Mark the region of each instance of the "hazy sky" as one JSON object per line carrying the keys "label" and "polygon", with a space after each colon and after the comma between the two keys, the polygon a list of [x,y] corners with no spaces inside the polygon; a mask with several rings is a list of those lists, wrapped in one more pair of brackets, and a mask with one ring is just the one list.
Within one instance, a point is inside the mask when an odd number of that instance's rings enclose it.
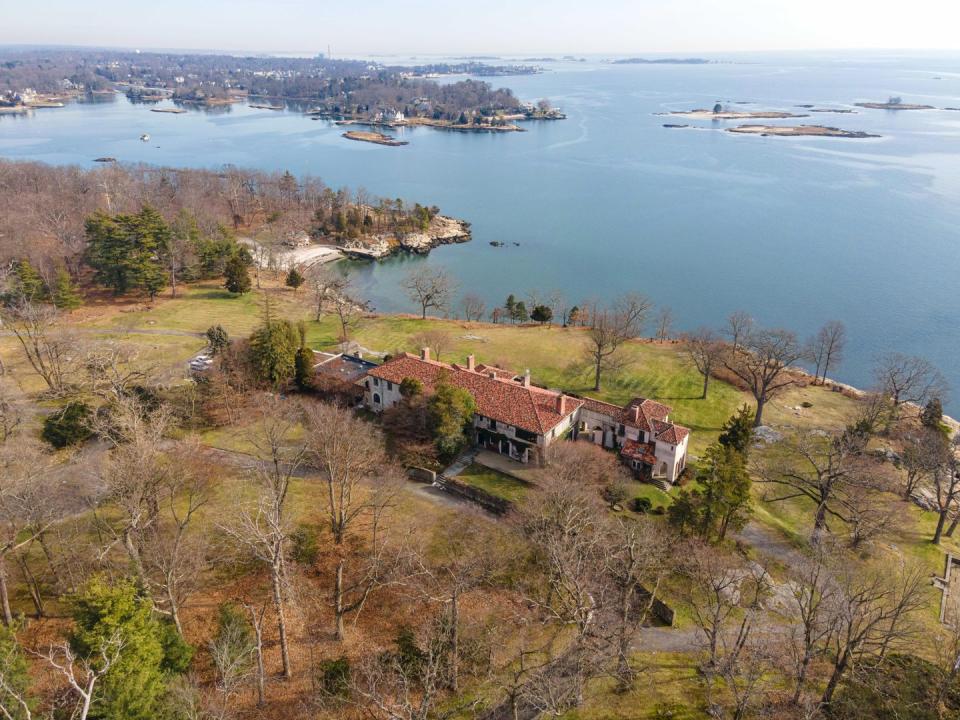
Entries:
{"label": "hazy sky", "polygon": [[196,48],[261,51],[322,51],[330,44],[335,54],[436,53],[662,53],[752,50],[863,48],[960,49],[960,0],[660,0],[482,0],[473,3],[450,0],[364,0],[360,2],[317,0],[9,0],[0,0],[0,43],[98,45],[149,48]]}

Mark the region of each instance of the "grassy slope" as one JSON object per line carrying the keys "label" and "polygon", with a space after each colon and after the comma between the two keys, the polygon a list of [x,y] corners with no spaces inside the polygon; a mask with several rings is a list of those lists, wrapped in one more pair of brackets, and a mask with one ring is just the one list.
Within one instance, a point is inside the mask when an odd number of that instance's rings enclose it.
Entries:
{"label": "grassy slope", "polygon": [[[696,455],[714,440],[724,420],[749,397],[729,385],[713,381],[709,399],[699,400],[700,379],[676,345],[635,342],[625,348],[633,363],[618,377],[606,379],[602,392],[592,393],[589,370],[581,362],[582,331],[552,327],[521,327],[389,316],[364,318],[352,337],[367,348],[387,352],[415,349],[412,337],[426,329],[448,331],[451,340],[441,359],[456,361],[473,352],[479,361],[503,365],[519,371],[529,367],[536,382],[620,403],[640,394],[673,406],[673,419],[693,429],[691,451]],[[249,333],[259,322],[261,299],[258,292],[234,298],[211,282],[187,289],[179,299],[160,299],[152,308],[104,306],[77,312],[73,324],[89,332],[135,344],[140,351],[138,362],[156,367],[177,367],[204,346],[199,337],[128,333],[129,329],[202,333],[209,325],[222,324],[234,338]],[[852,412],[851,400],[818,387],[793,388],[768,405],[767,422],[781,429],[842,428]],[[903,503],[903,526],[870,562],[884,562],[894,554],[914,557],[939,574],[944,551],[928,544],[935,516]],[[802,547],[809,532],[811,510],[801,501],[765,503],[758,489],[755,519]],[[692,685],[686,671],[668,664],[657,672],[668,686],[678,682],[681,692],[658,692],[646,700],[631,693],[622,699],[641,705],[648,714],[655,703],[685,698]],[[310,312],[304,292],[299,298],[286,290],[273,291],[275,312],[292,320],[309,319]],[[26,391],[41,389],[8,337],[0,340],[0,352]],[[331,318],[308,323],[308,340],[316,348],[334,348],[338,330]],[[598,689],[597,705],[574,715],[582,718],[604,716],[604,712],[626,713],[621,700]],[[240,432],[211,433],[207,439],[212,445],[250,451]],[[637,494],[650,497],[656,506],[668,504],[670,497],[651,486],[638,486]],[[935,622],[937,599],[932,598],[925,622]],[[956,551],[960,546],[948,540],[945,547]],[[637,714],[625,713],[623,717],[643,717],[638,708]],[[811,408],[799,409],[803,402],[813,403]]]}

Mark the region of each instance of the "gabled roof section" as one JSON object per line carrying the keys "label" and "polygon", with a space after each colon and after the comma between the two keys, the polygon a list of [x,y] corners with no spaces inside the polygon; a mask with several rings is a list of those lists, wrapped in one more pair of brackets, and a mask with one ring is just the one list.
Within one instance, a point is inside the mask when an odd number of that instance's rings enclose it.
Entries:
{"label": "gabled roof section", "polygon": [[371,370],[368,375],[398,384],[408,377],[423,383],[425,392],[430,393],[442,382],[464,389],[475,398],[478,414],[539,435],[547,433],[582,405],[584,401],[551,390],[515,381],[513,374],[503,369],[481,365],[471,371],[467,367],[423,359],[415,355],[405,353]]}

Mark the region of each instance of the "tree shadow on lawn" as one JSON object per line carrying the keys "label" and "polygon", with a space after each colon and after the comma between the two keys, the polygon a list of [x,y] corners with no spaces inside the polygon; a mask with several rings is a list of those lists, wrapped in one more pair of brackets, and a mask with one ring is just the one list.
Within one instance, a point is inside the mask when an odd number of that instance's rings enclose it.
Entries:
{"label": "tree shadow on lawn", "polygon": [[239,299],[243,296],[232,293],[225,289],[205,289],[207,290],[194,291],[191,296],[193,299],[210,300],[226,300]]}

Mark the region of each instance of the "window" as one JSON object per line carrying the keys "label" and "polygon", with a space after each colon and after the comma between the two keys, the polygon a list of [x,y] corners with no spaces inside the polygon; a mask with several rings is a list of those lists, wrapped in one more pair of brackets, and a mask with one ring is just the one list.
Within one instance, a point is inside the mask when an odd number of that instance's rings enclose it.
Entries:
{"label": "window", "polygon": [[387,384],[387,389],[388,391],[392,391],[393,389],[393,384],[391,381],[387,381],[386,386]]}
{"label": "window", "polygon": [[623,437],[625,434],[625,425],[621,424],[619,424],[617,428],[617,432],[618,436]]}
{"label": "window", "polygon": [[381,404],[381,398],[379,394],[378,393],[374,393],[373,398],[373,403],[377,405]]}
{"label": "window", "polygon": [[374,385],[378,387],[379,387],[380,383],[380,382],[379,378],[374,378]]}

